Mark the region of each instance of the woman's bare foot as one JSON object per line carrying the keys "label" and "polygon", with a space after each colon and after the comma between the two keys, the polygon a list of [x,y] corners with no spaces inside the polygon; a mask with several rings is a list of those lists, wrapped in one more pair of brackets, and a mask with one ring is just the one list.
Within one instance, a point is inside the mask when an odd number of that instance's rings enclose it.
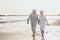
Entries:
{"label": "woman's bare foot", "polygon": [[44,40],[44,38],[43,36],[41,40]]}
{"label": "woman's bare foot", "polygon": [[32,37],[35,37],[35,34],[32,34]]}

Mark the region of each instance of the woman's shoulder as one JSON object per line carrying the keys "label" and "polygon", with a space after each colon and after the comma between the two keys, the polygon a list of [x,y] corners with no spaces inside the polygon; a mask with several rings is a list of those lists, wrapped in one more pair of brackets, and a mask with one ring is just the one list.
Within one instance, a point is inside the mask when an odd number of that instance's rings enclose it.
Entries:
{"label": "woman's shoulder", "polygon": [[45,15],[41,16],[40,14],[39,17],[47,17]]}
{"label": "woman's shoulder", "polygon": [[42,17],[46,17],[44,14],[43,16],[39,16]]}

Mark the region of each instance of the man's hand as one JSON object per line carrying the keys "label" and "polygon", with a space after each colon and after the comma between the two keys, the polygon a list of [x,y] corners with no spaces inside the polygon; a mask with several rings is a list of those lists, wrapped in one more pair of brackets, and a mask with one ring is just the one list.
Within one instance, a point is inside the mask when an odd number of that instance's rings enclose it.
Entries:
{"label": "man's hand", "polygon": [[29,21],[27,21],[27,24],[29,24]]}

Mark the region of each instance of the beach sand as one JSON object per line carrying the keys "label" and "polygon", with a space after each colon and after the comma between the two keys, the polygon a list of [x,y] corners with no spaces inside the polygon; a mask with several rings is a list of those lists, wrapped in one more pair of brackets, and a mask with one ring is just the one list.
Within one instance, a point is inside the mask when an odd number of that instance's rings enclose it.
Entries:
{"label": "beach sand", "polygon": [[[21,25],[19,24],[21,23],[9,23],[7,24],[0,24],[0,40],[33,40],[32,33],[30,25],[25,25],[27,24]],[[60,40],[60,27],[50,26],[46,26],[45,29],[44,39],[47,40]],[[35,39],[37,40],[41,40],[41,35],[39,26],[38,25],[36,31],[36,35]]]}
{"label": "beach sand", "polygon": [[29,37],[28,36],[22,33],[0,33],[0,40],[30,40],[28,39]]}
{"label": "beach sand", "polygon": [[[0,40],[33,40],[32,36],[32,32],[31,31],[27,31],[30,29],[22,31],[16,32],[18,31],[14,32],[0,32]],[[45,39],[46,40],[60,40],[60,29],[56,27],[47,27],[47,29],[45,31],[45,37],[44,35]],[[41,40],[41,35],[40,31],[36,31],[36,35],[35,39],[37,40]]]}

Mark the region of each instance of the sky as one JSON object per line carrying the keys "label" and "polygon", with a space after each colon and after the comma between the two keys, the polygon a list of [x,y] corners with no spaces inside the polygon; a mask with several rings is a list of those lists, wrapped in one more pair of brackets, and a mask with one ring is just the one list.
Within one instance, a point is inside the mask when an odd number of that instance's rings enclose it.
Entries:
{"label": "sky", "polygon": [[33,9],[36,9],[38,15],[40,13],[38,12],[42,9],[43,9],[45,14],[60,14],[60,0],[0,0],[0,14],[2,14],[6,15],[10,14],[15,15],[13,14],[19,15],[23,15],[21,14],[26,15],[27,15],[31,13]]}

